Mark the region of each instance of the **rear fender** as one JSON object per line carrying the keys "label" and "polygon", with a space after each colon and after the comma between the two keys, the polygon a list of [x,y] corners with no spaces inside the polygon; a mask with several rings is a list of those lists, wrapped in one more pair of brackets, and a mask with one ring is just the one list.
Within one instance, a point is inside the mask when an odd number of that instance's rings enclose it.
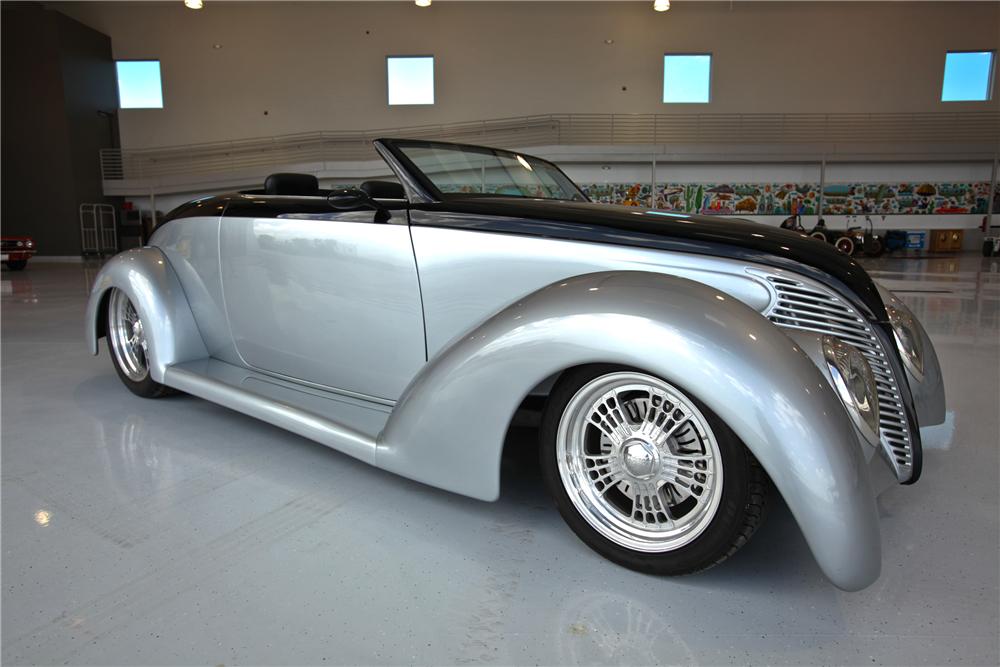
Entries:
{"label": "rear fender", "polygon": [[136,308],[143,324],[149,346],[147,351],[151,378],[162,383],[165,369],[169,365],[207,357],[208,353],[180,284],[167,259],[158,248],[146,247],[126,251],[114,256],[102,267],[95,280],[87,305],[85,320],[85,336],[89,351],[94,355],[98,354],[98,340],[104,325],[100,319],[104,315],[102,306],[110,288],[117,288],[125,292]]}
{"label": "rear fender", "polygon": [[498,498],[503,441],[512,415],[531,388],[552,374],[582,364],[607,363],[640,368],[678,386],[699,399],[727,423],[761,463],[788,504],[824,573],[841,589],[860,589],[877,579],[881,558],[877,513],[864,457],[849,417],[822,373],[791,339],[751,308],[711,287],[682,278],[642,272],[602,272],[558,282],[525,297],[453,341],[423,368],[404,392],[378,440],[376,464],[402,475],[486,501]]}

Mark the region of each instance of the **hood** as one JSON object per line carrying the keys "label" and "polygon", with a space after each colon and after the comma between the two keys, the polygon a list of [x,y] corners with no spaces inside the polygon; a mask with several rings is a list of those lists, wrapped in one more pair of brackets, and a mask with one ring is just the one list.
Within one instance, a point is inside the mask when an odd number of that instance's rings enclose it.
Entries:
{"label": "hood", "polygon": [[[805,234],[773,227],[748,220],[667,212],[643,208],[553,200],[482,196],[451,196],[442,201],[415,206],[414,223],[475,228],[483,230],[623,245],[660,248],[700,254],[722,255],[734,254],[749,260],[793,270],[795,264],[804,265],[835,279],[844,285],[882,321],[885,317],[884,307],[875,284],[859,264],[830,245]],[[434,212],[431,216],[419,216],[419,211]]]}

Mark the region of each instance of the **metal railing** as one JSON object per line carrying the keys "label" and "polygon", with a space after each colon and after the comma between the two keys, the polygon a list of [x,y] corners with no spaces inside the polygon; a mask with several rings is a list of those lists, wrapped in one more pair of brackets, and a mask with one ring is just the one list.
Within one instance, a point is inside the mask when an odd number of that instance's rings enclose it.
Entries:
{"label": "metal railing", "polygon": [[732,144],[905,144],[974,143],[993,153],[1000,142],[1000,111],[973,112],[794,114],[554,114],[490,120],[363,131],[302,133],[262,138],[136,150],[102,149],[100,154],[102,177],[107,181],[230,172],[290,164],[368,160],[376,157],[370,141],[380,136],[435,139],[522,148],[537,146],[582,145]]}

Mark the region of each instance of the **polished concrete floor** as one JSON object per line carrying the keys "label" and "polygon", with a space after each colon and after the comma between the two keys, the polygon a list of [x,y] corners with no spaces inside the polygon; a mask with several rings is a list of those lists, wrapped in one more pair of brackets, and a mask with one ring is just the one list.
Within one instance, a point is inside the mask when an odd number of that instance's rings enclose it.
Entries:
{"label": "polished concrete floor", "polygon": [[608,563],[583,546],[555,513],[527,456],[506,463],[502,500],[491,505],[444,493],[366,466],[339,453],[212,404],[182,395],[153,402],[136,398],[120,385],[105,351],[89,357],[82,342],[82,313],[94,267],[33,262],[25,272],[2,274],[2,657],[4,664],[749,664],[998,664],[998,442],[1000,401],[1000,263],[968,255],[947,259],[886,259],[870,265],[923,319],[936,343],[946,377],[949,406],[947,423],[925,431],[925,472],[919,485],[892,488],[880,497],[884,559],[882,578],[865,591],[847,594],[832,587],[819,572],[786,508],[779,505],[751,543],[727,563],[703,574],[674,579],[643,576]]}

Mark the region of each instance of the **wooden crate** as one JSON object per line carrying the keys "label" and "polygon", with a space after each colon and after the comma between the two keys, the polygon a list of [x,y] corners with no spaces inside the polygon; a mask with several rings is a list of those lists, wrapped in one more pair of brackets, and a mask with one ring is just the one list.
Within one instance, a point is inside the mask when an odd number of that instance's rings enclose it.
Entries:
{"label": "wooden crate", "polygon": [[962,249],[964,230],[950,229],[952,230],[935,230],[931,232],[930,252],[956,252]]}

